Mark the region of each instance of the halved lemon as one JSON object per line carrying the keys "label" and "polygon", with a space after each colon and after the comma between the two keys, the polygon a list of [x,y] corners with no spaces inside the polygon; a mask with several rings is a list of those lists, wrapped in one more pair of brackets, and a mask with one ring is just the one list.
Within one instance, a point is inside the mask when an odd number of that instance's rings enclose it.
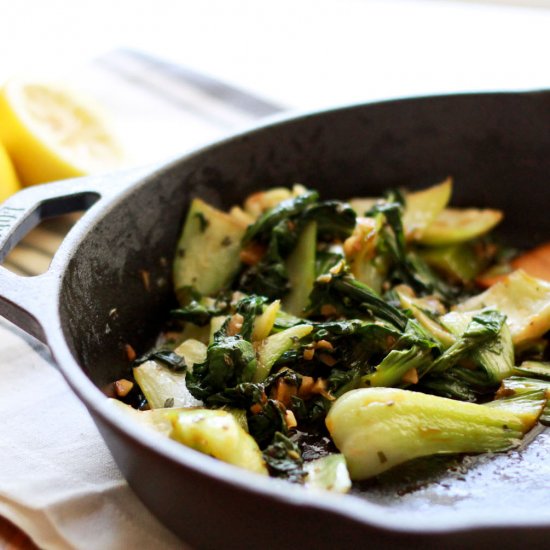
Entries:
{"label": "halved lemon", "polygon": [[23,185],[29,185],[112,170],[121,164],[123,157],[122,150],[99,107],[90,99],[59,85],[41,82],[14,79],[7,82],[0,92],[0,138],[7,150]]}
{"label": "halved lemon", "polygon": [[4,201],[8,197],[16,192],[20,189],[20,185],[12,163],[4,147],[0,144],[0,203]]}

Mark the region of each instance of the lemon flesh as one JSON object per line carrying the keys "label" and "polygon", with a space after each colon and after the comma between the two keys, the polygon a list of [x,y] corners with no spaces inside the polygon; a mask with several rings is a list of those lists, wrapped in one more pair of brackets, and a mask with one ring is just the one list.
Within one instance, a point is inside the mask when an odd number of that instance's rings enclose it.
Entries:
{"label": "lemon flesh", "polygon": [[112,170],[119,166],[122,160],[122,151],[99,110],[91,101],[59,86],[35,82],[24,82],[12,80],[7,83],[0,92],[0,138],[7,150],[23,185],[29,185]]}
{"label": "lemon flesh", "polygon": [[0,143],[0,203],[20,189],[20,185],[15,171],[12,162],[3,146]]}

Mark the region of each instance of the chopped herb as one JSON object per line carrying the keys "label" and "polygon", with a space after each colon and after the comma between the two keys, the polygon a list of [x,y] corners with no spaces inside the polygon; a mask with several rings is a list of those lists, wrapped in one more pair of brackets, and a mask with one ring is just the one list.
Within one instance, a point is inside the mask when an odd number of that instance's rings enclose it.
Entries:
{"label": "chopped herb", "polygon": [[196,211],[195,216],[198,220],[200,225],[200,230],[203,234],[204,233],[208,227],[210,222],[208,221],[203,212],[197,212]]}
{"label": "chopped herb", "polygon": [[174,399],[173,397],[171,398],[167,398],[164,403],[164,408],[170,408],[174,406]]}
{"label": "chopped herb", "polygon": [[274,477],[280,477],[296,483],[304,483],[307,476],[306,472],[303,468],[303,460],[298,446],[282,433],[276,432],[274,436],[273,443],[266,448],[263,455],[270,473]]}
{"label": "chopped herb", "polygon": [[171,370],[175,372],[183,372],[187,369],[185,358],[177,354],[173,351],[160,349],[161,350],[155,350],[140,357],[134,360],[134,364],[137,366],[147,361],[158,361]]}

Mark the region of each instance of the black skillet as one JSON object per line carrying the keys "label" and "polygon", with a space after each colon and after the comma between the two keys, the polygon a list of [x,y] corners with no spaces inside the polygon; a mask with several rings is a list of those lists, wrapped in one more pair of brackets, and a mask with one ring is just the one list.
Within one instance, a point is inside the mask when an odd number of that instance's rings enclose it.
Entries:
{"label": "black skillet", "polygon": [[24,279],[0,269],[0,313],[49,346],[64,376],[89,410],[124,475],[135,492],[162,521],[188,543],[201,548],[301,548],[350,547],[433,548],[546,547],[550,532],[550,435],[543,432],[525,449],[493,457],[468,458],[450,463],[427,462],[414,476],[405,471],[356,488],[350,497],[307,492],[296,486],[258,477],[151,434],[132,424],[106,400],[101,389],[125,372],[128,366],[123,347],[129,342],[138,352],[148,349],[173,299],[170,283],[170,266],[180,226],[191,197],[198,196],[226,208],[256,189],[299,182],[320,190],[324,198],[378,194],[389,186],[423,187],[452,175],[455,181],[454,204],[498,207],[507,213],[501,232],[511,244],[526,248],[550,238],[550,92],[479,94],[412,99],[349,107],[272,122],[215,144],[158,168],[63,182],[24,190],[0,207],[0,247],[3,257],[31,227],[47,216],[88,208],[86,215],[69,234],[45,275]]}

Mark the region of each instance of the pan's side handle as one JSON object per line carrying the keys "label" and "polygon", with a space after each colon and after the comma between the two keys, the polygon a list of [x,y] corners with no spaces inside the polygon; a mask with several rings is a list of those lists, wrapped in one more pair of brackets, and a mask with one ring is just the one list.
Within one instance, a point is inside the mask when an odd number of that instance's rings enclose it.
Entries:
{"label": "pan's side handle", "polygon": [[[149,167],[107,176],[97,176],[73,179],[27,188],[0,204],[0,263],[25,235],[44,219],[77,211],[88,210],[87,214],[76,224],[72,231],[90,215],[100,210],[115,197],[155,170]],[[60,274],[53,273],[49,270],[43,274],[32,277],[25,277],[17,275],[0,266],[0,315],[12,322],[46,344],[46,339],[43,323],[52,317],[46,312],[55,305],[55,290]]]}

